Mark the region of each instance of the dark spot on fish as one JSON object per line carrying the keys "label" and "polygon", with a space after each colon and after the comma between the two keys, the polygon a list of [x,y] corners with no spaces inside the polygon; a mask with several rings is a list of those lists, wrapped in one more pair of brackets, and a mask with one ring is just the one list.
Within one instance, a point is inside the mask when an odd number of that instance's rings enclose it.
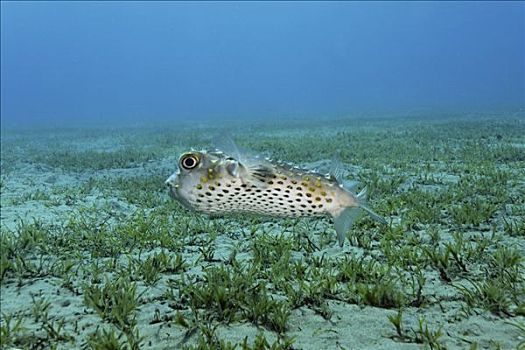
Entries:
{"label": "dark spot on fish", "polygon": [[307,198],[308,197],[312,197],[312,194],[310,193],[306,193]]}
{"label": "dark spot on fish", "polygon": [[306,201],[310,204],[312,204],[313,201],[312,200],[308,200]]}
{"label": "dark spot on fish", "polygon": [[281,191],[281,189],[279,188],[274,188],[274,191]]}
{"label": "dark spot on fish", "polygon": [[229,191],[225,189],[221,190],[225,193],[229,193]]}
{"label": "dark spot on fish", "polygon": [[306,208],[306,204],[303,203],[302,205],[301,203],[301,207]]}
{"label": "dark spot on fish", "polygon": [[320,197],[316,197],[315,200],[317,201],[321,201],[321,198]]}
{"label": "dark spot on fish", "polygon": [[331,203],[332,201],[332,199],[331,198],[327,198],[326,201],[326,202]]}
{"label": "dark spot on fish", "polygon": [[277,184],[283,185],[285,183],[282,181],[278,181]]}
{"label": "dark spot on fish", "polygon": [[299,186],[295,188],[299,191],[302,191],[302,187]]}
{"label": "dark spot on fish", "polygon": [[241,186],[242,188],[246,188],[247,186],[247,184],[242,184]]}
{"label": "dark spot on fish", "polygon": [[296,198],[296,201],[299,202],[302,200],[300,198]]}
{"label": "dark spot on fish", "polygon": [[212,194],[212,193],[208,191],[204,193],[208,196],[211,196]]}
{"label": "dark spot on fish", "polygon": [[211,185],[208,186],[209,190],[214,191],[215,189],[215,187]]}

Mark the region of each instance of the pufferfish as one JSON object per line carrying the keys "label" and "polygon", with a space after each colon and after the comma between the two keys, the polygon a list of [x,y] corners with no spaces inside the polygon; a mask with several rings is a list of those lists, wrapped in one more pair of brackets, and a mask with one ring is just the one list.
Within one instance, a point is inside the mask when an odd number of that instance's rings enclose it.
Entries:
{"label": "pufferfish", "polygon": [[212,215],[220,215],[232,213],[251,213],[268,216],[287,217],[332,217],[340,246],[343,246],[346,233],[358,217],[362,209],[374,220],[386,224],[386,220],[371,210],[366,204],[366,188],[356,195],[344,182],[342,165],[337,159],[333,160],[329,174],[324,175],[282,163],[243,154],[233,145],[230,155],[220,150],[206,151],[191,151],[181,154],[178,163],[179,169],[166,180],[171,196],[188,209]]}

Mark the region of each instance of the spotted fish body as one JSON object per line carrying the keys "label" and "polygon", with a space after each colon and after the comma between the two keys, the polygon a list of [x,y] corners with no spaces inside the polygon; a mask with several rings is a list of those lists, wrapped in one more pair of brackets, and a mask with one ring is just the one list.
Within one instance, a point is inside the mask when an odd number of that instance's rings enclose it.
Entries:
{"label": "spotted fish body", "polygon": [[218,215],[233,213],[248,213],[284,217],[308,217],[333,216],[340,245],[343,245],[345,234],[357,217],[359,207],[364,209],[376,220],[384,222],[383,218],[374,213],[364,205],[365,192],[355,196],[349,189],[343,188],[340,167],[335,165],[331,174],[323,175],[289,166],[255,158],[248,159],[241,156],[233,157],[222,152],[192,151],[183,154],[179,160],[179,170],[165,181],[170,189],[170,194],[187,208],[204,213]]}

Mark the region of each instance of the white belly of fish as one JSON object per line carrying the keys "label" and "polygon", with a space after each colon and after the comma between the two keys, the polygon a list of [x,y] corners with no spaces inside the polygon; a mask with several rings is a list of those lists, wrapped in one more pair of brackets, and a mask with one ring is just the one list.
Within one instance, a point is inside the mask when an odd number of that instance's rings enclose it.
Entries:
{"label": "white belly of fish", "polygon": [[190,190],[188,201],[195,210],[210,214],[222,214],[238,212],[246,212],[273,216],[288,217],[321,216],[328,215],[334,201],[328,192],[309,186],[303,186],[299,183],[293,183],[289,181],[278,181],[263,188],[252,185],[243,184],[239,181],[218,183],[209,183]]}

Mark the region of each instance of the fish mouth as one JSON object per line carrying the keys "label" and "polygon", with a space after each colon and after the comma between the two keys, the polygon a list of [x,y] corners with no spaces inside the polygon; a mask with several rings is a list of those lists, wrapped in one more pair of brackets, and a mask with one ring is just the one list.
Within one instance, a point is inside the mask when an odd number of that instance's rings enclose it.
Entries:
{"label": "fish mouth", "polygon": [[169,194],[169,196],[173,199],[178,199],[177,192],[175,187],[171,187],[171,185],[168,190]]}
{"label": "fish mouth", "polygon": [[178,199],[178,195],[177,191],[178,185],[176,179],[177,181],[177,177],[174,173],[174,175],[171,175],[165,182],[165,183],[168,188],[169,194],[173,199]]}
{"label": "fish mouth", "polygon": [[175,183],[169,181],[169,178],[167,182],[166,180],[166,185],[168,186],[169,194],[170,197],[178,202],[184,207],[188,209],[193,210],[191,203],[186,200],[178,191],[179,185]]}

